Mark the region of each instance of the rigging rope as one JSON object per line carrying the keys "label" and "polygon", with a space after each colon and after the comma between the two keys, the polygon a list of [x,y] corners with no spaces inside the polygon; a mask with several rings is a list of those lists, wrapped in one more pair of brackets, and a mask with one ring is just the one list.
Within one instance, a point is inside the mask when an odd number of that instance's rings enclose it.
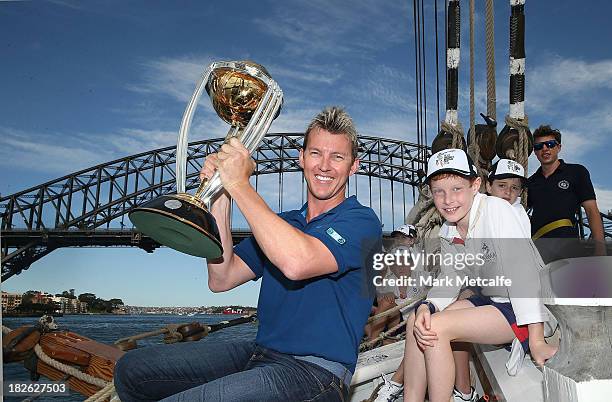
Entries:
{"label": "rigging rope", "polygon": [[475,104],[474,73],[475,69],[474,28],[475,0],[470,0],[470,19],[469,17],[470,27],[469,31],[470,33],[470,121],[468,153],[476,165],[478,176],[480,176],[482,180],[480,191],[485,193],[486,189],[486,178],[488,174],[488,161],[484,160],[481,153],[480,144],[476,135],[475,114]]}
{"label": "rigging rope", "polygon": [[427,127],[427,108],[426,73],[426,64],[425,41],[425,19],[424,8],[423,4],[424,0],[420,0],[420,11],[421,33],[421,37],[422,45],[421,49],[422,73],[421,82],[422,88],[423,102],[421,108],[421,115],[424,129],[423,144],[428,144]]}
{"label": "rigging rope", "polygon": [[440,90],[439,81],[439,60],[438,37],[438,19],[437,17],[438,13],[438,9],[437,5],[439,0],[434,0],[434,9],[435,31],[435,37],[436,71],[436,91],[437,113],[437,130],[440,131],[440,99],[439,94]]}
{"label": "rigging rope", "polygon": [[470,0],[469,32],[470,34],[470,112],[469,110],[470,117],[469,142],[468,153],[476,165],[478,174],[483,180],[481,186],[481,191],[484,191],[485,187],[485,179],[488,172],[482,168],[483,162],[484,162],[481,157],[480,147],[476,135],[475,123],[474,78],[475,63],[474,60],[475,56],[474,41],[474,9],[475,7],[474,0]]}
{"label": "rigging rope", "polygon": [[495,64],[494,33],[494,13],[493,0],[486,0],[486,17],[485,21],[486,35],[486,55],[487,77],[487,115],[496,121],[496,99]]}
{"label": "rigging rope", "polygon": [[425,156],[421,148],[423,144],[422,142],[420,126],[420,121],[419,94],[420,85],[419,60],[419,53],[420,41],[418,40],[417,19],[417,0],[413,0],[413,19],[414,37],[415,65],[415,95],[416,99],[415,104],[417,105],[416,110],[416,125],[417,143],[419,146],[419,162],[420,168],[423,168],[423,163]]}
{"label": "rigging rope", "polygon": [[[469,18],[469,26],[470,48],[470,108],[469,112],[471,139],[471,144],[476,144],[475,137],[475,121],[474,88],[474,0],[470,0],[469,5],[470,9]],[[476,161],[476,155],[472,155],[473,160]]]}

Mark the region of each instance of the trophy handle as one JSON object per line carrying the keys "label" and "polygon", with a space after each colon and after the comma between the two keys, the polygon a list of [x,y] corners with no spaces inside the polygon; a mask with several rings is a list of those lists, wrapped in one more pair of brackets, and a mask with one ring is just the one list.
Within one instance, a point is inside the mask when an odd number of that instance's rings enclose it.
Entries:
{"label": "trophy handle", "polygon": [[[218,172],[215,172],[211,178],[204,178],[200,183],[194,195],[194,197],[198,199],[202,199],[202,194],[209,188],[208,184],[214,180],[214,182],[218,182],[220,180]],[[237,126],[231,126],[225,139],[224,143],[227,143],[230,139],[235,137],[240,138],[243,131]],[[206,200],[207,204],[209,200]]]}
{"label": "trophy handle", "polygon": [[196,86],[196,88],[185,110],[179,131],[179,136],[176,151],[176,187],[178,193],[185,193],[186,173],[187,152],[188,144],[188,136],[194,113],[198,103],[213,70],[218,63],[212,63],[203,73]]}

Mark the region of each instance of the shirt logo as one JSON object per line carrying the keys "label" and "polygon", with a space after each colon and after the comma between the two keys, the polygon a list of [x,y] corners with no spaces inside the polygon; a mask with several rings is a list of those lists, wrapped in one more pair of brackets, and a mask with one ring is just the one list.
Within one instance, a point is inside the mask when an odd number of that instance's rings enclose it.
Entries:
{"label": "shirt logo", "polygon": [[486,262],[490,263],[496,260],[497,257],[495,251],[491,249],[487,243],[483,241],[481,251],[483,260]]}
{"label": "shirt logo", "polygon": [[337,243],[342,244],[343,244],[347,241],[345,239],[332,228],[331,227],[326,230],[326,232],[327,234],[334,239]]}
{"label": "shirt logo", "polygon": [[558,183],[558,187],[561,189],[566,190],[568,189],[570,185],[568,181],[567,180],[563,180]]}

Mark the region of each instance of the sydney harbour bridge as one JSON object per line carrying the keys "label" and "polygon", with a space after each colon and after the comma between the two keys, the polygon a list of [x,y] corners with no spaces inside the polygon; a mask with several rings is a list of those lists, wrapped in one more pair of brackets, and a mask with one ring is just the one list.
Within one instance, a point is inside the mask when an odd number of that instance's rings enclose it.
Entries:
{"label": "sydney harbour bridge", "polygon": [[[64,247],[137,247],[152,253],[160,244],[136,231],[126,215],[136,206],[164,194],[176,193],[175,165],[176,161],[176,146],[171,146],[130,156],[95,166],[11,195],[0,198],[2,242],[2,282],[28,268],[35,262],[56,249]],[[362,204],[372,207],[383,223],[383,231],[387,233],[402,222],[418,196],[417,189],[420,182],[419,170],[424,168],[429,149],[425,146],[403,141],[373,137],[361,137],[359,144],[360,168],[348,182],[348,195],[356,195]],[[271,208],[279,212],[301,206],[305,200],[305,182],[298,163],[298,157],[303,139],[302,133],[268,134],[253,155],[257,165],[251,181]],[[188,148],[186,189],[192,192],[198,185],[198,173],[206,155],[218,151],[224,138],[192,142]],[[235,241],[249,234],[248,226],[235,207],[232,213],[232,229]],[[612,238],[612,218],[602,213],[606,237]],[[581,230],[587,224],[583,219]]]}

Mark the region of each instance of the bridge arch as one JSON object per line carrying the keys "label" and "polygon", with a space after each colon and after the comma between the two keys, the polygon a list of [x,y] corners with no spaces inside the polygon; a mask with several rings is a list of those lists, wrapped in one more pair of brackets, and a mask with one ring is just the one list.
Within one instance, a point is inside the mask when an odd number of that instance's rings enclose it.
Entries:
{"label": "bridge arch", "polygon": [[[53,250],[62,247],[87,246],[136,246],[151,252],[158,244],[134,230],[126,215],[132,208],[160,195],[176,192],[175,174],[176,150],[174,145],[103,163],[10,195],[0,198],[1,228],[3,236],[2,255],[2,281],[19,272]],[[406,205],[414,202],[419,169],[423,167],[428,149],[413,143],[397,140],[363,136],[359,141],[360,168],[349,182],[349,194],[356,194],[361,202],[374,208],[388,230],[406,215]],[[303,140],[302,133],[277,133],[267,135],[253,155],[257,165],[253,179],[256,187],[261,187],[266,177],[274,176],[278,184],[278,203],[270,202],[272,208],[280,212],[288,207],[294,208],[296,199],[295,188],[283,192],[287,176],[294,175],[301,178],[301,170],[298,164],[298,156]],[[223,138],[191,142],[188,148],[186,189],[193,190],[198,186],[198,175],[203,159],[207,154],[218,151],[223,142]],[[232,225],[237,235],[244,234],[246,229]],[[293,203],[284,202],[286,192],[292,196]],[[391,197],[385,195],[383,203],[383,186],[389,189]],[[358,177],[367,177],[367,183],[359,182]],[[359,188],[366,189],[367,195],[359,194]],[[301,179],[302,201],[304,196],[304,185]],[[395,209],[395,204],[401,204],[401,208]]]}

